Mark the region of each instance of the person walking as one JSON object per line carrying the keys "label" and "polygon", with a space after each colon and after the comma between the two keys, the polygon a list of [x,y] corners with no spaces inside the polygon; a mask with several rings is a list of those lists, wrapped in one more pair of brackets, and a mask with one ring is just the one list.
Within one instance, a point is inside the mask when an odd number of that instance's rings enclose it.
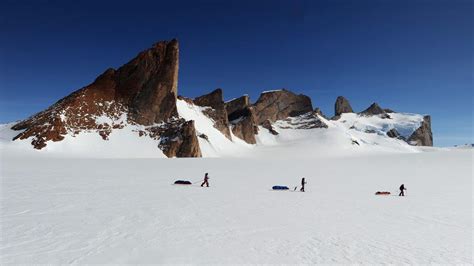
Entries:
{"label": "person walking", "polygon": [[209,187],[208,179],[209,181],[208,173],[205,173],[205,175],[203,183],[201,185],[202,188],[205,184],[207,188],[208,187]]}
{"label": "person walking", "polygon": [[402,184],[399,189],[400,189],[399,197],[400,196],[406,196],[404,194],[404,190],[406,190],[406,187],[405,189],[404,184]]}
{"label": "person walking", "polygon": [[303,192],[305,192],[305,185],[306,183],[305,178],[302,178],[301,183],[301,187],[300,191]]}

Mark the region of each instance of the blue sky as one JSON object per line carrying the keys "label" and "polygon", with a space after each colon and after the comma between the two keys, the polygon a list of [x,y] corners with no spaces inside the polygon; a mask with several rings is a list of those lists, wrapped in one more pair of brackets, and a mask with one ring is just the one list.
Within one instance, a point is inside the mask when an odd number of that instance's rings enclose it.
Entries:
{"label": "blue sky", "polygon": [[342,95],[348,98],[356,111],[361,111],[374,102],[394,110],[432,115],[432,124],[436,146],[445,146],[473,142],[473,44],[473,1],[428,1],[234,1],[1,1],[0,6],[0,122],[19,120],[43,109],[75,90],[90,83],[108,67],[118,67],[157,41],[178,38],[180,42],[179,94],[192,97],[206,93],[218,87],[223,88],[226,100],[248,93],[254,102],[262,90],[285,88],[311,96],[314,107],[321,107],[324,113],[332,115],[336,97]]}

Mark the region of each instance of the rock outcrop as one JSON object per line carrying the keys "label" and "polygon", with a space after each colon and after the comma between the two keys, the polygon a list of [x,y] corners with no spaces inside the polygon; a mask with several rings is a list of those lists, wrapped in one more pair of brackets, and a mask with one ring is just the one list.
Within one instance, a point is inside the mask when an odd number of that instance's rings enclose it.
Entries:
{"label": "rock outcrop", "polygon": [[338,96],[335,103],[335,116],[339,116],[343,113],[353,113],[353,110],[349,102],[345,97],[342,96]]}
{"label": "rock outcrop", "polygon": [[399,138],[401,137],[398,131],[394,128],[391,129],[386,133],[388,137],[393,138]]}
{"label": "rock outcrop", "polygon": [[256,144],[256,138],[255,136],[258,132],[258,128],[255,124],[252,113],[252,109],[248,108],[246,108],[246,109],[249,113],[240,117],[240,118],[236,119],[231,122],[232,126],[232,133],[237,137],[241,139],[250,144]]}
{"label": "rock outcrop", "polygon": [[266,120],[262,123],[262,127],[268,130],[271,134],[276,135],[280,134],[273,128],[272,124],[270,120]]}
{"label": "rock outcrop", "polygon": [[131,119],[139,124],[148,125],[165,121],[172,117],[177,117],[177,111],[176,104],[179,60],[179,47],[176,39],[169,42],[160,42],[156,44],[150,49],[143,52],[130,62],[122,67],[117,72],[117,93],[122,95],[128,102]]}
{"label": "rock outcrop", "polygon": [[324,118],[327,119],[327,118],[323,113],[319,107],[318,107],[314,109],[313,113],[319,115],[319,116]]}
{"label": "rock outcrop", "polygon": [[307,129],[324,128],[328,128],[328,125],[322,121],[317,113],[312,112],[310,113],[306,113],[296,117],[289,117],[281,121],[285,122],[278,126],[280,127],[278,128],[289,129]]}
{"label": "rock outcrop", "polygon": [[411,136],[408,138],[407,142],[412,145],[419,146],[433,146],[433,138],[431,128],[431,117],[427,115],[423,117],[423,120],[419,128],[413,132]]}
{"label": "rock outcrop", "polygon": [[[44,148],[48,141],[61,141],[67,133],[74,135],[83,132],[96,132],[106,141],[113,129],[123,128],[125,123],[149,126],[159,123],[168,123],[170,128],[166,131],[159,131],[165,134],[187,136],[187,133],[192,132],[193,123],[177,123],[182,126],[175,126],[172,121],[177,119],[178,114],[176,105],[179,59],[179,45],[177,40],[159,42],[142,52],[128,63],[116,70],[111,68],[107,70],[91,84],[77,91],[62,99],[45,110],[13,126],[13,130],[24,130],[13,139],[25,139],[32,138],[32,145],[38,149]],[[173,156],[187,157],[201,155],[195,146],[189,149],[184,147],[188,145],[187,140],[178,145],[174,144],[164,153]],[[158,132],[148,132],[156,137]],[[102,122],[102,118],[108,122]],[[144,135],[145,131],[139,134]]]}
{"label": "rock outcrop", "polygon": [[[115,129],[119,129],[133,127],[132,132],[137,132],[137,137],[148,137],[156,140],[158,148],[168,157],[202,157],[199,142],[207,141],[212,144],[215,132],[208,136],[196,130],[194,120],[187,121],[179,116],[177,106],[177,91],[179,60],[179,46],[177,40],[157,42],[150,48],[140,53],[128,63],[117,69],[108,69],[89,85],[60,100],[45,110],[13,126],[12,129],[20,131],[14,139],[28,139],[37,150],[47,146],[49,141],[62,141],[66,135],[74,136],[83,132],[96,133],[105,141],[109,140]],[[307,96],[291,92],[285,89],[263,92],[255,103],[251,104],[247,95],[224,103],[222,89],[216,89],[210,93],[193,99],[179,96],[180,99],[197,106],[191,115],[200,115],[200,110],[214,122],[214,127],[232,141],[232,135],[250,144],[255,144],[260,125],[275,136],[287,129],[304,129],[327,128],[334,122],[327,122],[319,107],[313,110],[311,99]],[[420,126],[406,141],[412,145],[433,146],[430,116],[425,116]],[[348,100],[339,95],[335,104],[335,115],[331,120],[338,120],[343,113],[354,113]],[[377,115],[382,118],[391,118],[389,114],[392,110],[382,108],[375,103],[359,114],[365,116]],[[405,139],[394,128],[386,133],[389,138]],[[369,128],[368,133],[384,134]],[[349,129],[357,130],[353,124]],[[419,117],[415,115],[415,124]],[[354,139],[353,144],[360,145]],[[189,114],[182,112],[183,117]],[[200,123],[199,128],[205,128]]]}
{"label": "rock outcrop", "polygon": [[245,109],[249,107],[250,105],[249,95],[245,95],[238,98],[229,101],[225,103],[225,106],[229,121],[235,120],[236,119],[242,116],[245,111]]}
{"label": "rock outcrop", "polygon": [[223,96],[222,89],[218,88],[210,93],[196,98],[193,101],[195,105],[203,107],[209,107],[203,111],[207,116],[214,120],[214,127],[221,131],[228,139],[232,139],[231,138],[229,127],[229,122],[227,114],[225,105],[223,100]]}
{"label": "rock outcrop", "polygon": [[168,157],[202,157],[201,152],[194,125],[194,121],[185,121],[181,118],[180,124],[176,127],[167,127],[165,131],[160,134],[160,142],[159,146]]}
{"label": "rock outcrop", "polygon": [[255,136],[258,132],[258,128],[255,119],[254,109],[250,105],[248,96],[244,94],[244,96],[234,99],[225,103],[226,111],[228,115],[228,120],[231,125],[232,129],[232,133],[237,137],[241,139],[250,144],[255,144],[256,140]]}
{"label": "rock outcrop", "polygon": [[257,101],[254,105],[257,124],[262,124],[265,120],[269,120],[272,122],[289,117],[296,116],[313,111],[311,100],[309,97],[301,94],[297,95],[287,90],[283,89],[281,90],[263,92]]}
{"label": "rock outcrop", "polygon": [[366,109],[360,113],[362,115],[369,116],[373,115],[386,114],[385,110],[378,105],[377,103],[373,103]]}
{"label": "rock outcrop", "polygon": [[[119,119],[120,114],[127,111],[126,99],[119,97],[116,98],[116,71],[110,68],[101,75],[90,85],[73,93],[57,102],[45,110],[36,114],[29,118],[18,123],[11,128],[14,130],[24,130],[13,139],[26,139],[31,138],[31,144],[37,149],[41,149],[46,146],[47,141],[61,141],[69,131],[74,135],[82,131],[97,131],[103,138],[107,138],[107,135],[112,127],[121,127],[123,123]],[[111,119],[111,123],[97,123],[96,118],[107,114]]]}

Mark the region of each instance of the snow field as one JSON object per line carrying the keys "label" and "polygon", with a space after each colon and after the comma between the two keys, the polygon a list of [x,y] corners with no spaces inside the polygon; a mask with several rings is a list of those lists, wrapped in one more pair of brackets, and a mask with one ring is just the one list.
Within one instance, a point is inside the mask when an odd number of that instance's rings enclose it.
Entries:
{"label": "snow field", "polygon": [[[236,159],[229,158],[209,159],[76,159],[69,158],[3,157],[1,166],[0,223],[1,227],[0,263],[168,263],[172,264],[273,263],[306,264],[323,263],[404,263],[415,264],[438,263],[472,263],[472,150],[459,150],[404,154],[384,154],[353,157],[308,158]],[[298,186],[301,177],[307,177],[307,193],[270,191],[272,185]],[[200,188],[198,184],[187,186],[171,185],[177,179],[200,181],[206,171],[210,174],[210,188]],[[403,182],[407,188],[407,197],[387,196],[374,196],[375,191],[386,190],[398,194],[398,187]]]}

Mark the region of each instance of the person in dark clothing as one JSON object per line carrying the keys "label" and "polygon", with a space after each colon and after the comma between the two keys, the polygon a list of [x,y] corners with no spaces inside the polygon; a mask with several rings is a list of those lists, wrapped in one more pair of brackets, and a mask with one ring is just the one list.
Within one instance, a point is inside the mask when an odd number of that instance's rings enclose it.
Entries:
{"label": "person in dark clothing", "polygon": [[208,173],[205,173],[205,175],[203,183],[201,185],[202,188],[205,184],[207,188],[208,187],[209,187],[208,179],[209,181]]}
{"label": "person in dark clothing", "polygon": [[406,190],[406,187],[405,189],[404,184],[402,184],[399,189],[400,189],[399,197],[400,196],[404,196],[404,190]]}
{"label": "person in dark clothing", "polygon": [[306,183],[305,178],[302,178],[301,183],[301,187],[300,191],[303,192],[305,192],[305,185]]}

